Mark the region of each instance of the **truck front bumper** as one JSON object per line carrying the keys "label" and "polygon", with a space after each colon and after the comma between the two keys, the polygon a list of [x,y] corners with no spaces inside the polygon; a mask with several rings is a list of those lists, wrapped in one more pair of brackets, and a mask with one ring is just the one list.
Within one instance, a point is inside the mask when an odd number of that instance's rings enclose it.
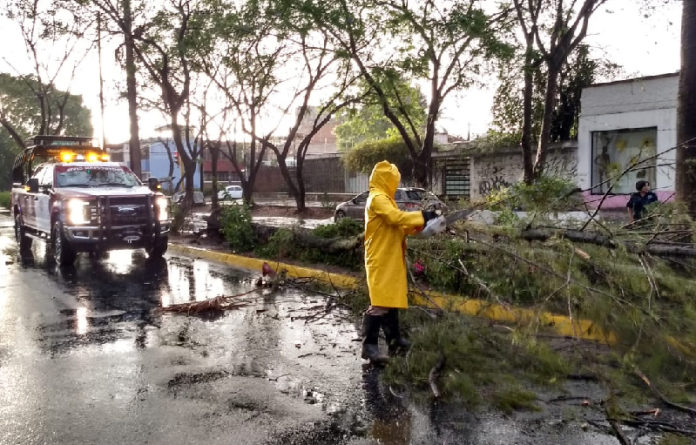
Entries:
{"label": "truck front bumper", "polygon": [[119,249],[129,249],[142,248],[150,246],[159,238],[168,234],[170,230],[170,222],[164,222],[151,225],[143,225],[121,226],[112,227],[108,229],[104,229],[97,226],[64,226],[64,235],[71,245],[75,250],[84,251]]}

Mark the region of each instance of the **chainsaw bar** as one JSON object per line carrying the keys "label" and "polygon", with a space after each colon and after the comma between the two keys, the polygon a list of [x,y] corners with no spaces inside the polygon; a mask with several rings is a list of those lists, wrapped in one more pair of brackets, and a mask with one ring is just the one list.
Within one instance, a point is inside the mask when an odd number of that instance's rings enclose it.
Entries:
{"label": "chainsaw bar", "polygon": [[454,223],[458,221],[466,219],[470,214],[475,211],[472,209],[462,209],[464,210],[459,210],[449,214],[445,215],[446,224],[449,226]]}

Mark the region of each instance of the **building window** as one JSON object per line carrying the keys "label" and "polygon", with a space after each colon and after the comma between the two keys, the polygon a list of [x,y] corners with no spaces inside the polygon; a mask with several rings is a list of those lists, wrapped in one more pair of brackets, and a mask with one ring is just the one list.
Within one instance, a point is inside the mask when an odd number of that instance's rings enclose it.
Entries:
{"label": "building window", "polygon": [[[639,180],[645,180],[655,187],[656,145],[657,127],[650,128],[628,129],[592,132],[592,193],[597,194],[605,194],[613,184],[610,194],[627,194],[635,191],[635,183]],[[643,160],[645,160],[619,178],[616,177],[632,165]]]}

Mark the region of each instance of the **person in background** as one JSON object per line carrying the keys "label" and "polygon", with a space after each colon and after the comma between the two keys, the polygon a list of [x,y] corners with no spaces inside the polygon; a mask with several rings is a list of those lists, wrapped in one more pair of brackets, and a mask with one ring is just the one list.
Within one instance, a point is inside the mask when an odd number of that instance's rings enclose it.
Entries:
{"label": "person in background", "polygon": [[626,206],[628,210],[630,223],[633,223],[643,217],[644,209],[646,205],[658,201],[657,195],[650,190],[650,182],[643,180],[636,181],[636,188],[637,192],[631,194],[630,198]]}
{"label": "person in background", "polygon": [[[400,333],[398,309],[408,308],[407,295],[406,242],[404,237],[421,232],[427,223],[430,235],[444,230],[446,224],[443,217],[432,211],[403,211],[398,208],[395,199],[395,193],[400,181],[401,176],[396,166],[386,161],[381,161],[375,165],[369,179],[369,194],[365,209],[365,236],[364,240],[365,264],[370,301],[370,305],[363,315],[363,335],[362,358],[377,364],[385,361],[389,358],[379,352],[378,341],[380,327],[384,330],[390,354],[395,353],[410,346],[410,342],[402,338]],[[437,229],[431,231],[433,223],[437,223]]]}

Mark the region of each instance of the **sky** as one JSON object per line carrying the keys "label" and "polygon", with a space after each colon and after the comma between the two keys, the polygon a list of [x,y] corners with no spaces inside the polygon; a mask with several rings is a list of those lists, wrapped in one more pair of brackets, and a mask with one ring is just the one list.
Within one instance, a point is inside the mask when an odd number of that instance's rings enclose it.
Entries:
{"label": "sky", "polygon": [[[681,2],[673,0],[608,0],[608,6],[597,12],[591,19],[586,40],[594,53],[622,66],[624,71],[617,79],[602,79],[606,81],[674,72],[679,70],[680,60],[680,32]],[[461,136],[484,134],[489,127],[492,117],[490,112],[495,85],[493,78],[489,85],[458,93],[446,99],[438,125],[451,134]],[[129,131],[127,101],[119,95],[115,87],[125,90],[123,72],[117,67],[114,57],[114,48],[107,46],[102,53],[104,69],[105,100],[104,133],[109,143],[127,142]],[[0,71],[14,74],[31,72],[30,60],[21,39],[18,26],[4,17],[0,17]],[[99,73],[96,55],[88,56],[80,67],[70,88],[73,94],[81,94],[85,105],[92,110],[92,121],[95,132],[94,137],[100,137],[102,133],[102,122],[99,101]],[[140,112],[141,137],[155,136],[156,128],[166,123],[158,113],[148,113]],[[659,5],[650,10],[640,5],[650,1]],[[64,80],[57,83],[60,88],[68,87]]]}

